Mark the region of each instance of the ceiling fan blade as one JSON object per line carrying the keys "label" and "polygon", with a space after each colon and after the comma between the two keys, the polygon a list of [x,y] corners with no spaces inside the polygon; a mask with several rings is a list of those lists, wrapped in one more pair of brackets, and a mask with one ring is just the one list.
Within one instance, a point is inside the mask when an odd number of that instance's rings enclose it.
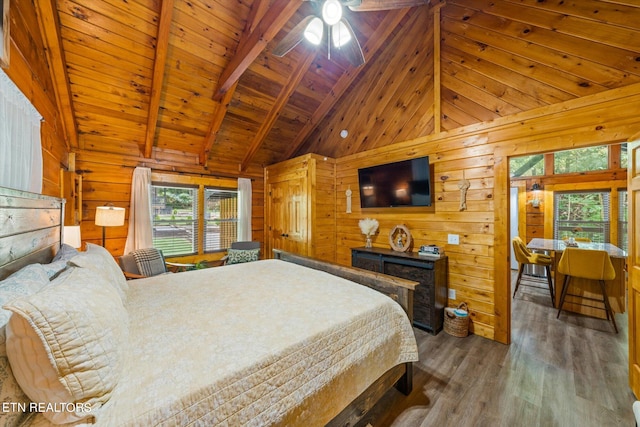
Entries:
{"label": "ceiling fan blade", "polygon": [[396,9],[418,6],[428,5],[430,0],[360,0],[355,4],[351,4],[357,2],[350,1],[346,4],[351,10],[360,12],[361,11],[376,11]]}
{"label": "ceiling fan blade", "polygon": [[304,38],[304,32],[309,22],[316,17],[313,15],[309,15],[297,24],[278,44],[271,53],[276,56],[281,57],[285,55],[298,45]]}
{"label": "ceiling fan blade", "polygon": [[346,57],[353,67],[358,67],[364,64],[365,60],[361,47],[353,30],[347,20],[343,18],[341,20],[345,25],[351,36],[351,40],[339,49]]}

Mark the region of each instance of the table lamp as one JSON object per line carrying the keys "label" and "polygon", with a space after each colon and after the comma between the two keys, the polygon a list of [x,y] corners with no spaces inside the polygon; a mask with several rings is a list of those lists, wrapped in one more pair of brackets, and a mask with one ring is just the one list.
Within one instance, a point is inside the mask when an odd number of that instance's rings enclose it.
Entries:
{"label": "table lamp", "polygon": [[78,224],[73,226],[64,226],[63,231],[63,243],[68,245],[76,249],[82,246],[80,226]]}
{"label": "table lamp", "polygon": [[96,211],[95,220],[95,224],[103,227],[102,236],[102,246],[105,247],[105,241],[106,227],[113,226],[120,226],[124,225],[125,213],[125,208],[116,207],[109,203],[106,205],[97,207]]}

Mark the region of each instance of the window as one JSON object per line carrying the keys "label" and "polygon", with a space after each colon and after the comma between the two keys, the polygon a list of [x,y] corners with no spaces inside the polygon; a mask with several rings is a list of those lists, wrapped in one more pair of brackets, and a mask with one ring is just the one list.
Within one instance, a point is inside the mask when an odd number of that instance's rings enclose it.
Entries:
{"label": "window", "polygon": [[554,239],[561,239],[571,237],[579,237],[588,238],[597,243],[609,243],[610,209],[610,191],[577,191],[575,192],[554,192]]}
{"label": "window", "polygon": [[628,194],[627,190],[618,190],[618,239],[617,246],[626,252],[628,251]]}
{"label": "window", "polygon": [[533,155],[510,158],[510,177],[531,176],[541,176],[545,174],[544,163],[544,155],[540,154]]}
{"label": "window", "polygon": [[[162,250],[165,256],[179,256],[226,250],[237,238],[238,206],[238,193],[236,189],[228,189],[200,186],[158,185],[152,185],[151,198],[153,237],[153,246]],[[203,207],[199,205],[199,200],[204,200]]]}
{"label": "window", "polygon": [[185,255],[197,253],[198,236],[197,227],[198,221],[197,188],[189,188],[152,185],[151,197],[153,243],[154,247],[162,250],[165,256]]}
{"label": "window", "polygon": [[607,170],[609,167],[608,157],[609,153],[608,146],[600,146],[596,147],[590,147],[556,152],[554,155],[554,173],[559,174],[603,170]]}
{"label": "window", "polygon": [[209,252],[223,250],[230,247],[231,243],[237,240],[238,205],[238,196],[236,190],[211,189],[207,188],[205,191],[205,212],[204,245],[204,251]]}

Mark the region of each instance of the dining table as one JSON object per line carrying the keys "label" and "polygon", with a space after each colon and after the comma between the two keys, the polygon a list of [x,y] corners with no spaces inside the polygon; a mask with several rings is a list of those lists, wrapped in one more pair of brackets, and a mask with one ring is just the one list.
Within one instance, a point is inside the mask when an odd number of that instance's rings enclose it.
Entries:
{"label": "dining table", "polygon": [[[526,246],[534,252],[541,252],[549,254],[553,260],[552,271],[555,294],[554,306],[558,308],[565,276],[558,271],[557,266],[564,250],[568,247],[576,247],[584,249],[606,251],[609,255],[616,274],[615,278],[605,282],[609,302],[614,313],[624,313],[626,309],[626,285],[627,281],[626,272],[627,253],[615,245],[608,243],[582,242],[569,242],[568,240],[533,238]],[[606,319],[606,313],[603,309],[603,304],[599,304],[591,299],[602,299],[600,287],[597,281],[580,278],[571,278],[569,293],[577,296],[567,296],[563,308],[565,310]]]}

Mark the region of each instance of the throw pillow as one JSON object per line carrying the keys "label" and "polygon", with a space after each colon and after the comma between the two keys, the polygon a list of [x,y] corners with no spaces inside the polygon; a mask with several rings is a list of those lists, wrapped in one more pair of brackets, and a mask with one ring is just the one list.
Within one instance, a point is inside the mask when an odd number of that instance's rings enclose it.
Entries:
{"label": "throw pillow", "polygon": [[99,407],[108,400],[119,379],[124,362],[128,337],[128,316],[120,296],[90,269],[76,268],[36,294],[16,299],[3,307],[14,312],[7,325],[7,354],[16,379],[29,398],[45,407],[52,405],[53,410],[45,410],[42,415],[55,424],[82,421],[95,421]]}
{"label": "throw pillow", "polygon": [[[40,264],[31,264],[14,273],[7,278],[0,282],[0,307],[20,297],[32,295],[49,284],[49,279],[45,267]],[[10,311],[0,308],[0,401],[18,404],[27,405],[29,400],[17,382],[11,369],[6,349],[6,325],[11,315]],[[0,425],[7,426],[19,425],[25,414],[17,411],[0,412]]]}
{"label": "throw pillow", "polygon": [[259,260],[259,249],[229,249],[227,253],[227,264],[234,264],[255,261]]}
{"label": "throw pillow", "polygon": [[90,269],[96,272],[100,276],[106,279],[109,284],[117,290],[123,301],[126,301],[126,296],[128,289],[128,285],[125,277],[121,269],[111,254],[104,248],[98,245],[93,244],[86,242],[86,252],[80,252],[69,261],[70,265],[78,267]]}

